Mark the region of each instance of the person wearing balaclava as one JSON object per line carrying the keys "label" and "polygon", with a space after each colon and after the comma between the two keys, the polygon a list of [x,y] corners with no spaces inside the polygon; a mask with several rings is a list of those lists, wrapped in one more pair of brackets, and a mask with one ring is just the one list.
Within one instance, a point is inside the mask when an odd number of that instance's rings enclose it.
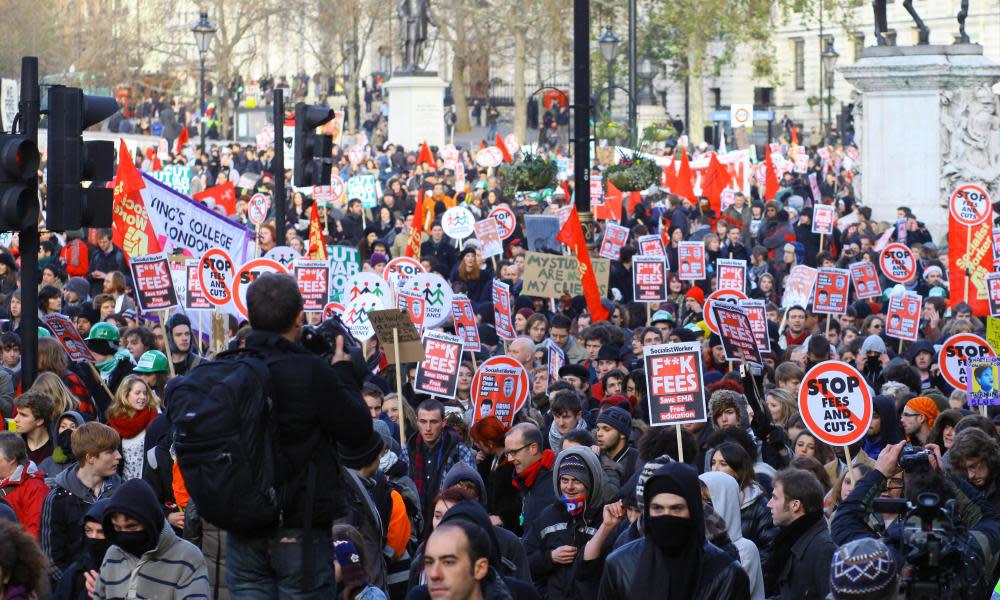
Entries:
{"label": "person wearing balaclava", "polygon": [[70,600],[89,600],[85,581],[87,572],[96,577],[110,543],[105,536],[102,525],[105,511],[110,502],[110,498],[95,502],[87,512],[82,520],[82,526],[84,534],[83,545],[83,551],[77,560],[64,571],[52,598]]}
{"label": "person wearing balaclava", "polygon": [[672,600],[745,600],[750,598],[748,577],[739,564],[706,540],[700,486],[696,471],[688,465],[672,462],[659,468],[645,482],[642,490],[643,506],[642,523],[643,537],[627,544],[608,557],[598,591],[598,600],[616,600],[628,598],[652,598]]}
{"label": "person wearing balaclava", "polygon": [[176,535],[164,517],[152,488],[142,479],[133,479],[124,483],[110,499],[103,516],[103,530],[110,545],[96,581],[93,596],[99,598],[123,598],[130,597],[161,598],[209,596],[210,590],[205,559],[200,550],[194,545]]}

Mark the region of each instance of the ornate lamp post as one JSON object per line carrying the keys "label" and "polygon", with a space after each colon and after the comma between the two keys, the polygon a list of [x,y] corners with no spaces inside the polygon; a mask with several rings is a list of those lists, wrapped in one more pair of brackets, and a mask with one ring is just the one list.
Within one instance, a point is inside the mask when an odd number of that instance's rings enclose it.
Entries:
{"label": "ornate lamp post", "polygon": [[601,54],[607,63],[607,73],[609,92],[607,103],[607,111],[610,116],[613,99],[614,89],[613,91],[614,79],[613,64],[618,46],[620,42],[620,38],[612,31],[610,26],[608,26],[602,36],[597,40]]}
{"label": "ornate lamp post", "polygon": [[200,99],[199,112],[202,116],[199,123],[200,133],[200,149],[204,154],[205,148],[205,125],[204,121],[205,101],[205,64],[206,56],[210,48],[211,43],[217,30],[215,24],[208,20],[208,12],[201,12],[199,20],[192,28],[191,30],[194,35],[200,58]]}
{"label": "ornate lamp post", "polygon": [[830,134],[832,121],[831,116],[832,94],[832,89],[834,81],[834,69],[839,56],[834,47],[832,37],[826,40],[826,46],[822,53],[821,58],[825,77],[826,99],[826,135]]}

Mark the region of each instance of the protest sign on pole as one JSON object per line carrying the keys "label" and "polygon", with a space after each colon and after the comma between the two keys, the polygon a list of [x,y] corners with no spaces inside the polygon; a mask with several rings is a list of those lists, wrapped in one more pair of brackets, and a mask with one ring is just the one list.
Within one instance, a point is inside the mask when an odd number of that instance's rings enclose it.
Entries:
{"label": "protest sign on pole", "polygon": [[308,312],[321,312],[328,301],[329,281],[329,274],[330,268],[327,260],[298,260],[293,265],[294,275],[299,287],[304,302],[303,311]]}
{"label": "protest sign on pole", "polygon": [[72,321],[64,315],[57,313],[50,313],[40,316],[41,321],[53,334],[63,347],[71,361],[93,363],[96,359],[80,335]]}
{"label": "protest sign on pole", "polygon": [[[390,364],[412,363],[422,361],[424,357],[424,347],[419,334],[407,311],[394,309],[373,310],[368,312],[367,316]],[[398,356],[399,362],[395,362]]]}
{"label": "protest sign on pole", "polygon": [[547,357],[547,379],[548,383],[547,388],[559,380],[559,371],[566,363],[565,351],[550,339],[545,342]]}
{"label": "protest sign on pole", "polygon": [[749,299],[744,293],[738,290],[728,289],[719,289],[706,296],[703,306],[706,325],[712,333],[721,334],[718,325],[715,319],[714,313],[711,309],[712,305],[718,303],[728,303],[737,306],[739,301]]}
{"label": "protest sign on pole", "polygon": [[495,416],[507,429],[513,425],[514,416],[526,403],[530,389],[529,374],[519,362],[508,356],[490,357],[480,365],[473,378],[470,393],[474,405],[473,424],[488,416]]}
{"label": "protest sign on pole", "polygon": [[561,253],[563,248],[562,244],[557,238],[560,228],[560,221],[558,215],[525,215],[523,232],[527,242],[528,251],[537,252],[548,252]]}
{"label": "protest sign on pole", "polygon": [[638,237],[639,249],[640,256],[657,257],[661,258],[666,256],[662,238],[658,235],[654,234],[652,235],[646,235]]}
{"label": "protest sign on pole", "polygon": [[347,304],[342,315],[342,319],[352,335],[360,341],[365,342],[371,338],[375,333],[374,327],[368,315],[372,311],[384,309],[381,298],[369,293],[358,296]]}
{"label": "protest sign on pole", "polygon": [[[572,296],[585,295],[580,274],[580,264],[576,257],[533,252],[525,253],[524,269],[522,277],[523,285],[522,294],[546,298],[560,298],[565,294]],[[592,257],[592,267],[601,297],[608,293],[608,284],[610,273],[610,261]]]}
{"label": "protest sign on pole", "polygon": [[341,317],[345,310],[345,306],[343,304],[335,302],[329,302],[324,306],[323,313],[323,320],[329,319],[335,316]]}
{"label": "protest sign on pole", "polygon": [[989,295],[990,315],[995,317],[1000,315],[1000,273],[995,272],[987,275],[986,279]]}
{"label": "protest sign on pole", "polygon": [[426,325],[426,301],[424,297],[418,293],[404,291],[400,291],[397,295],[397,307],[401,310],[407,313],[419,332],[423,332]]}
{"label": "protest sign on pole", "polygon": [[160,311],[177,307],[179,303],[172,279],[169,264],[169,260],[164,252],[142,256],[133,257],[130,263],[130,267],[135,285],[136,296],[140,309],[144,311]]}
{"label": "protest sign on pole", "polygon": [[634,291],[634,298],[636,302],[661,302],[667,300],[667,289],[666,266],[664,258],[653,256],[635,256],[632,262],[632,271]]}
{"label": "protest sign on pole", "polygon": [[488,216],[493,218],[497,221],[499,237],[503,240],[507,239],[514,233],[516,226],[516,218],[512,210],[505,204],[500,204],[490,211]]}
{"label": "protest sign on pole", "polygon": [[498,336],[504,340],[511,341],[515,339],[516,335],[513,324],[512,307],[512,300],[509,285],[498,280],[494,279],[493,285],[492,298],[493,307],[495,315],[495,325]]}
{"label": "protest sign on pole", "polygon": [[768,327],[769,322],[766,313],[766,301],[759,299],[750,299],[746,300],[739,300],[736,305],[743,309],[747,316],[755,338],[762,354],[771,352],[770,341],[770,337]]}
{"label": "protest sign on pole", "polygon": [[747,268],[747,263],[745,260],[723,259],[721,258],[716,260],[716,271],[718,278],[718,282],[717,289],[724,290],[722,289],[736,290],[746,294]]}
{"label": "protest sign on pole", "polygon": [[800,385],[798,397],[798,408],[808,429],[819,440],[832,446],[847,446],[856,442],[867,434],[873,415],[872,395],[868,385],[859,371],[849,364],[841,361],[825,361],[809,369]]}
{"label": "protest sign on pole", "polygon": [[206,251],[202,256],[198,265],[198,287],[208,302],[216,306],[222,306],[228,304],[232,298],[232,284],[235,273],[234,263],[226,251],[220,248],[213,248]]}
{"label": "protest sign on pole", "polygon": [[200,281],[200,261],[194,260],[187,260],[184,266],[184,275],[186,283],[184,290],[184,300],[183,304],[185,311],[200,310],[211,310],[214,306],[203,293]]}
{"label": "protest sign on pole", "polygon": [[994,265],[994,269],[1000,269],[1000,227],[992,227],[992,246]]}
{"label": "protest sign on pole", "polygon": [[341,296],[341,303],[348,304],[360,296],[371,294],[378,298],[382,304],[381,308],[393,308],[393,296],[389,289],[389,284],[375,273],[371,272],[358,272],[346,279]]}
{"label": "protest sign on pole", "polygon": [[679,279],[692,281],[706,279],[706,258],[704,242],[699,241],[695,242],[683,241],[678,243],[678,257]]}
{"label": "protest sign on pole", "polygon": [[441,220],[442,226],[446,235],[456,241],[463,240],[472,235],[475,229],[475,218],[470,210],[462,206],[456,206],[446,210]]}
{"label": "protest sign on pole", "polygon": [[824,235],[831,235],[833,231],[835,216],[835,210],[834,206],[820,203],[816,203],[813,208],[812,233]]}
{"label": "protest sign on pole", "polygon": [[354,199],[360,199],[363,208],[367,209],[377,207],[381,189],[377,179],[373,174],[363,173],[352,176],[346,183],[346,194],[349,200]]}
{"label": "protest sign on pole", "polygon": [[434,328],[440,326],[451,316],[453,291],[449,283],[442,277],[436,273],[420,273],[404,281],[400,289],[414,295],[419,295],[424,299],[426,312],[423,325],[427,328]]}
{"label": "protest sign on pole", "polygon": [[356,248],[337,245],[329,247],[328,253],[329,269],[329,297],[332,302],[342,303],[346,301],[344,290],[348,280],[352,276],[360,272],[360,251]]}
{"label": "protest sign on pole", "polygon": [[289,246],[276,246],[265,253],[264,258],[272,260],[282,265],[288,271],[296,260],[302,257],[301,253]]}
{"label": "protest sign on pole", "polygon": [[623,227],[609,221],[606,225],[604,235],[599,252],[599,256],[610,260],[620,260],[621,250],[627,242],[630,230],[627,227]]}
{"label": "protest sign on pole", "polygon": [[882,295],[882,290],[874,263],[867,261],[863,261],[850,264],[850,270],[857,298],[861,300],[869,298],[878,297]]}
{"label": "protest sign on pole", "polygon": [[644,346],[643,357],[646,374],[649,421],[651,426],[679,425],[687,423],[702,422],[706,420],[706,404],[702,374],[701,348],[698,342]]}
{"label": "protest sign on pole", "polygon": [[415,392],[454,400],[456,394],[463,347],[462,339],[454,335],[429,330],[424,333],[423,340],[425,358],[418,363],[413,387]]}
{"label": "protest sign on pole", "polygon": [[503,254],[503,249],[502,242],[499,235],[499,229],[496,218],[488,217],[474,223],[475,234],[481,245],[482,254],[485,259]]}
{"label": "protest sign on pole", "polygon": [[479,352],[482,348],[477,327],[476,318],[471,302],[468,297],[463,294],[454,294],[452,301],[452,316],[456,332],[463,341],[465,351],[473,352]]}
{"label": "protest sign on pole", "polygon": [[752,363],[763,366],[763,362],[752,327],[746,312],[737,305],[726,302],[713,302],[710,307],[717,325],[727,360]]}
{"label": "protest sign on pole", "polygon": [[398,275],[401,283],[415,276],[426,272],[418,260],[414,258],[406,256],[402,256],[393,259],[387,263],[382,275],[383,279],[389,282],[393,275]]}
{"label": "protest sign on pole", "polygon": [[951,336],[945,340],[939,351],[937,363],[945,381],[955,389],[962,390],[967,389],[967,378],[969,362],[997,355],[995,350],[980,336],[969,333],[959,333]]}
{"label": "protest sign on pole", "polygon": [[848,302],[850,279],[850,271],[845,269],[827,268],[819,268],[817,272],[815,287],[813,312],[823,314],[841,315],[846,313]]}
{"label": "protest sign on pole", "polygon": [[890,243],[882,250],[879,256],[879,265],[884,275],[893,282],[900,283],[907,283],[916,275],[917,262],[915,257],[910,249],[902,243]]}
{"label": "protest sign on pole", "polygon": [[287,270],[279,263],[266,257],[249,261],[240,268],[234,276],[232,293],[234,303],[238,311],[244,318],[248,318],[248,311],[246,301],[246,294],[249,287],[256,278],[266,273],[274,273],[287,274]]}
{"label": "protest sign on pole", "polygon": [[918,338],[922,304],[922,297],[914,293],[907,293],[890,297],[885,328],[886,335],[902,340],[914,341]]}
{"label": "protest sign on pole", "polygon": [[790,271],[789,275],[786,279],[784,292],[782,297],[781,308],[787,309],[796,306],[802,307],[804,309],[808,306],[817,275],[816,269],[803,265],[795,265]]}
{"label": "protest sign on pole", "polygon": [[1000,373],[998,369],[1000,365],[1000,357],[984,357],[970,361],[968,369],[972,376],[968,378],[967,395],[967,406],[983,406],[1000,405]]}

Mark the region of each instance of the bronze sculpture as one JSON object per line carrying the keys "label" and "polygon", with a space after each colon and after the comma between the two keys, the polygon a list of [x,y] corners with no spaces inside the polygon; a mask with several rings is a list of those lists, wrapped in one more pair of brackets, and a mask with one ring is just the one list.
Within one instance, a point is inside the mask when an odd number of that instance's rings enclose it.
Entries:
{"label": "bronze sculpture", "polygon": [[403,65],[399,72],[416,72],[421,71],[421,63],[423,59],[423,51],[426,43],[429,25],[437,26],[430,14],[430,0],[397,0],[397,14],[400,24],[400,40],[403,57]]}
{"label": "bronze sculpture", "polygon": [[[875,20],[875,33],[878,46],[884,46],[889,44],[882,34],[888,30],[887,21],[887,0],[873,0],[873,5]],[[929,29],[913,7],[913,0],[904,0],[903,6],[913,19],[915,24],[919,31],[919,39],[918,44],[925,45],[929,43]],[[968,0],[963,0],[963,7],[967,8],[967,4]],[[960,17],[960,23],[964,22]]]}

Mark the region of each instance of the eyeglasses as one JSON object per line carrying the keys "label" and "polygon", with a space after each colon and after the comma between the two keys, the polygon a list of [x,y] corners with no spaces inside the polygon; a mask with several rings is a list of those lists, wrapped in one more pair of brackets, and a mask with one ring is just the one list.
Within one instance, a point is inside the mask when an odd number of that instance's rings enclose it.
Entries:
{"label": "eyeglasses", "polygon": [[902,479],[898,478],[894,478],[887,481],[887,490],[900,490],[904,488],[904,483]]}
{"label": "eyeglasses", "polygon": [[530,443],[518,448],[510,451],[506,451],[503,453],[506,458],[509,459],[520,452],[532,445],[531,443]]}
{"label": "eyeglasses", "polygon": [[903,412],[901,416],[903,417],[912,418],[923,416],[922,414],[918,413],[913,413]]}

